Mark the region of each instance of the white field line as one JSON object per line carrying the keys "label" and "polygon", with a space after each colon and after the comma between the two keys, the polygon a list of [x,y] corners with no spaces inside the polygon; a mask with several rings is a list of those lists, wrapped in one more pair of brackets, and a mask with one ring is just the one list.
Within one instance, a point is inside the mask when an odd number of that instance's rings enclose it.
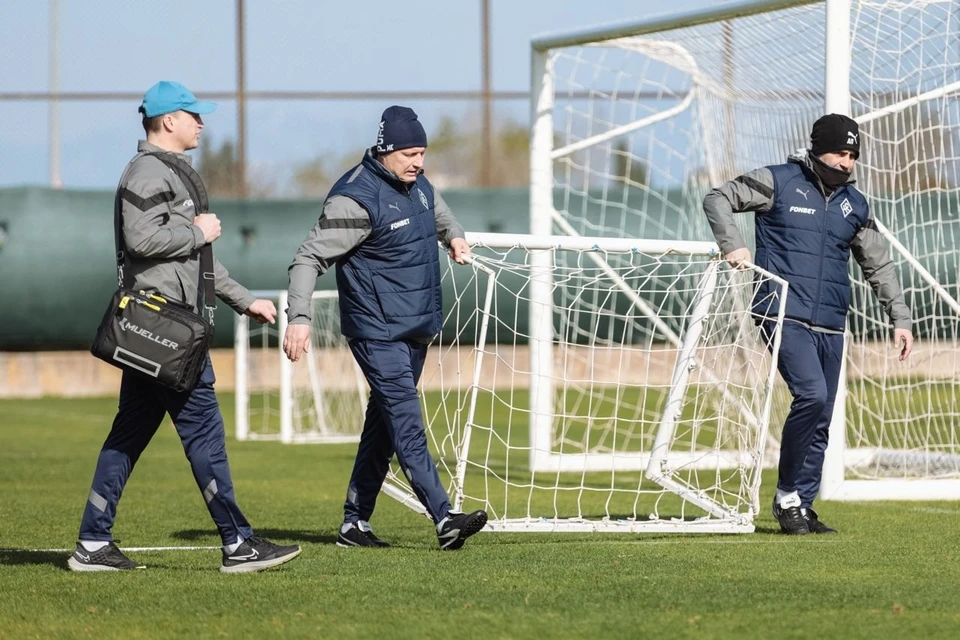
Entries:
{"label": "white field line", "polygon": [[[161,547],[128,547],[124,546],[121,550],[125,552],[156,552],[179,551],[197,551],[222,550],[220,546],[183,546]],[[68,548],[27,549],[19,548],[0,549],[0,553],[27,553],[48,552],[69,553],[75,551],[76,547]]]}
{"label": "white field line", "polygon": [[[591,541],[587,543],[582,539],[576,540],[561,540],[553,539],[549,541],[550,546],[581,544],[595,544],[602,538],[603,542],[644,546],[683,545],[733,545],[798,544],[795,540],[786,536],[765,537],[761,538],[753,537],[764,533],[744,534],[740,533],[722,534],[672,533],[649,533],[632,535],[655,535],[658,539],[649,540],[639,539],[623,540],[625,532],[604,532],[600,533],[578,532],[561,532],[547,535],[568,536],[591,536]],[[810,536],[803,544],[822,543],[836,544],[845,540],[833,536]],[[503,532],[494,532],[485,527],[480,533],[488,534],[528,536],[528,532],[517,531]],[[675,539],[661,539],[662,536],[676,536]],[[508,545],[513,542],[502,542],[501,544]]]}
{"label": "white field line", "polygon": [[[637,540],[629,541],[630,544],[643,545],[665,545],[690,544],[794,544],[794,540],[780,539],[779,535],[772,538],[753,538],[757,533],[751,534],[724,534],[724,539],[701,539],[690,537],[673,540]],[[810,539],[805,543],[809,544],[813,540],[833,544],[841,539],[835,537],[828,539],[824,537]],[[697,534],[686,534],[690,536]],[[759,532],[762,536],[764,532]]]}
{"label": "white field line", "polygon": [[943,515],[960,515],[960,509],[956,508],[952,509],[932,507],[916,507],[910,510],[915,512],[932,514]]}

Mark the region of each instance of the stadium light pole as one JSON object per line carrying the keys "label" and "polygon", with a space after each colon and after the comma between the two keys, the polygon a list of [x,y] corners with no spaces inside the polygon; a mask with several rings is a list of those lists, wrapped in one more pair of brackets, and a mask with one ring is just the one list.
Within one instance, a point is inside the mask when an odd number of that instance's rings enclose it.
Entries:
{"label": "stadium light pole", "polygon": [[54,189],[62,189],[59,124],[59,80],[58,49],[59,13],[58,0],[50,0],[49,65],[49,77],[51,97],[49,108],[49,158],[50,186]]}
{"label": "stadium light pole", "polygon": [[482,97],[481,168],[481,187],[487,188],[491,186],[492,125],[491,102],[490,19],[490,0],[481,0],[481,24],[482,36],[481,40],[482,76],[482,85],[481,89]]}
{"label": "stadium light pole", "polygon": [[733,25],[730,19],[722,22],[723,58],[723,81],[724,87],[727,92],[727,99],[724,105],[724,143],[728,170],[732,171],[735,165],[735,153],[736,137],[734,133],[735,127],[735,117],[732,99],[735,89],[734,64],[734,42]]}
{"label": "stadium light pole", "polygon": [[237,165],[240,197],[246,199],[248,195],[247,184],[246,159],[246,139],[245,135],[246,127],[245,107],[246,93],[245,88],[244,47],[244,0],[236,0],[236,6],[237,80],[236,94],[237,110]]}

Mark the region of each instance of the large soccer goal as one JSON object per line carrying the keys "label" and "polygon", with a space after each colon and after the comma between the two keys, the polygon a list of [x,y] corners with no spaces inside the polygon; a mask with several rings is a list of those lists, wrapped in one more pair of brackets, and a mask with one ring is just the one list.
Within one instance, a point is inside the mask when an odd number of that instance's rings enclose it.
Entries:
{"label": "large soccer goal", "polygon": [[[849,317],[844,374],[826,463],[822,497],[841,499],[931,499],[960,497],[960,352],[958,348],[958,253],[960,249],[960,5],[947,0],[857,1],[770,0],[724,3],[703,11],[643,18],[620,24],[545,36],[533,41],[533,121],[531,151],[531,233],[696,240],[712,239],[700,205],[707,190],[752,168],[785,162],[790,152],[807,147],[810,125],[825,112],[849,113],[861,123],[862,153],[854,175],[891,247],[914,316],[915,352],[905,364],[898,361],[890,324],[856,265],[851,266],[855,297]],[[790,402],[785,388],[779,384],[773,411],[771,451]],[[557,353],[533,352],[531,381],[557,365]],[[531,344],[543,344],[556,327],[545,321],[531,324]],[[557,388],[531,386],[534,406],[548,406]],[[551,289],[530,287],[531,304],[549,308]],[[754,221],[746,213],[738,219],[751,244]]]}
{"label": "large soccer goal", "polygon": [[367,386],[341,332],[337,291],[317,291],[313,293],[313,316],[310,348],[298,363],[290,363],[280,347],[286,327],[286,291],[254,291],[258,298],[274,300],[279,311],[277,326],[258,325],[245,316],[238,317],[235,336],[236,435],[239,440],[278,440],[285,443],[336,443],[357,441],[362,430],[367,396]]}

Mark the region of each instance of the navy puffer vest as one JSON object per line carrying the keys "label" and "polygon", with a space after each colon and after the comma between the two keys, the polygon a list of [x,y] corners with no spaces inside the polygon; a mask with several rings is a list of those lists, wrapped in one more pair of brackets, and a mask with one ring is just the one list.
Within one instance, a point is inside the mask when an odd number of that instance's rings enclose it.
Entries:
{"label": "navy puffer vest", "polygon": [[[851,185],[843,185],[825,198],[811,169],[794,160],[786,164],[767,167],[772,173],[774,181],[774,203],[770,211],[756,215],[756,264],[786,280],[789,284],[785,316],[813,325],[843,331],[851,297],[848,270],[851,242],[868,219],[869,211],[865,197]],[[762,283],[754,300],[754,312],[763,315],[776,315],[775,286],[768,281]]]}
{"label": "navy puffer vest", "polygon": [[422,174],[410,185],[401,181],[384,167],[368,150],[361,163],[346,173],[332,188],[328,197],[339,195],[351,198],[368,212],[372,227],[371,234],[359,247],[337,262],[337,273],[342,335],[352,338],[392,341],[409,339],[422,341],[439,333],[442,322],[441,287],[433,188]]}

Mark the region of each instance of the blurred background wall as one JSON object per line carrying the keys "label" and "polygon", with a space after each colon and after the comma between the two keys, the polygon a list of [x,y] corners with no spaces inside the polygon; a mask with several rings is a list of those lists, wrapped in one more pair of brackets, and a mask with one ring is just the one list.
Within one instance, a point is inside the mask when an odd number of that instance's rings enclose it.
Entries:
{"label": "blurred background wall", "polygon": [[[144,90],[160,79],[178,80],[220,107],[207,117],[200,147],[191,154],[211,193],[212,209],[222,217],[225,231],[214,248],[237,281],[254,290],[286,287],[286,271],[295,249],[317,218],[327,189],[374,142],[381,111],[391,104],[406,104],[416,109],[429,135],[428,177],[442,191],[465,228],[472,231],[525,232],[528,228],[530,39],[539,33],[717,4],[721,0],[677,0],[669,7],[619,0],[591,4],[575,0],[472,0],[460,2],[367,0],[361,5],[295,0],[277,3],[260,0],[166,0],[162,4],[118,1],[42,0],[0,2],[0,269],[0,351],[87,349],[114,283],[111,192],[143,133],[137,111]],[[229,346],[234,326],[228,307],[220,305],[217,345]],[[332,273],[317,286],[333,287]]]}

